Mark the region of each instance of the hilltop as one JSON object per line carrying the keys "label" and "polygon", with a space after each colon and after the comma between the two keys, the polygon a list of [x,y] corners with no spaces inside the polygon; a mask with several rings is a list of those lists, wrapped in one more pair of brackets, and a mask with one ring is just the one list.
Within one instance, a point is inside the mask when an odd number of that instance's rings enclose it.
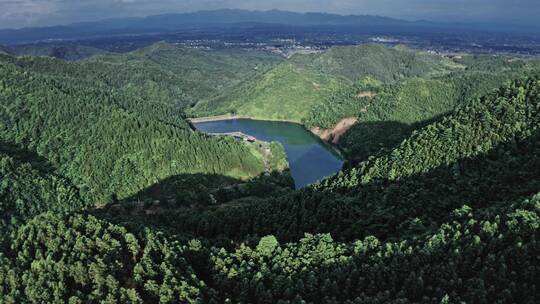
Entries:
{"label": "hilltop", "polygon": [[197,105],[193,113],[208,114],[221,114],[227,112],[233,112],[241,115],[264,119],[267,118],[292,120],[302,122],[308,117],[310,110],[357,81],[366,77],[371,77],[380,81],[386,81],[403,79],[409,77],[427,75],[447,71],[453,68],[452,63],[444,58],[417,52],[402,47],[390,48],[380,45],[367,45],[333,48],[323,53],[310,55],[295,55],[291,59],[272,68],[264,74],[243,83],[230,94]]}
{"label": "hilltop", "polygon": [[58,46],[49,44],[35,44],[33,45],[22,45],[14,47],[0,47],[0,50],[3,49],[5,54],[9,54],[15,56],[39,56],[52,57],[60,59],[72,61],[87,58],[99,54],[108,53],[101,49],[93,47],[74,44],[67,44]]}
{"label": "hilltop", "polygon": [[263,52],[244,50],[223,50],[208,51],[185,48],[163,42],[159,42],[144,48],[123,54],[111,54],[92,57],[84,61],[90,63],[105,63],[118,64],[142,71],[156,77],[156,71],[165,74],[168,88],[175,87],[181,99],[186,101],[190,104],[206,100],[216,95],[225,94],[241,82],[254,77],[263,72],[269,67],[282,61],[282,57]]}

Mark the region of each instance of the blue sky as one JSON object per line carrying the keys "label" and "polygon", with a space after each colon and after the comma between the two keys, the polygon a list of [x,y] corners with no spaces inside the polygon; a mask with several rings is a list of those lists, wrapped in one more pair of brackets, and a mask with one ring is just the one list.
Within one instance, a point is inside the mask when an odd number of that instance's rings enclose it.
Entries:
{"label": "blue sky", "polygon": [[133,16],[141,16],[166,13],[185,12],[208,9],[229,8],[237,8],[255,10],[278,9],[305,12],[309,11],[345,14],[368,14],[395,17],[411,20],[423,19],[437,21],[454,21],[467,22],[472,21],[540,25],[540,0],[0,0],[0,28],[50,25],[63,24],[80,21],[89,21],[116,17]]}

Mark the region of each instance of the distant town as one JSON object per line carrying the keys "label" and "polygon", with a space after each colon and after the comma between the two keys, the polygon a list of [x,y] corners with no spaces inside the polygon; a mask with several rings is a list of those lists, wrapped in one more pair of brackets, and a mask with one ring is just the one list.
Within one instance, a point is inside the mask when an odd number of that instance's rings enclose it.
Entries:
{"label": "distant town", "polygon": [[207,40],[201,39],[178,41],[173,43],[181,46],[200,49],[242,48],[267,51],[278,54],[288,58],[295,54],[302,54],[319,53],[333,46],[372,43],[384,44],[389,46],[402,45],[440,55],[451,55],[464,53],[473,54],[511,55],[528,56],[540,56],[540,41],[522,40],[516,39],[511,43],[507,43],[503,40],[499,40],[495,39],[487,40],[482,43],[457,40],[451,41],[435,41],[420,37],[371,36],[360,39],[350,40],[338,39],[334,40],[329,37],[325,39],[311,39],[279,38],[266,41],[231,41],[216,39]]}
{"label": "distant town", "polygon": [[158,33],[151,34],[108,36],[81,40],[62,40],[57,39],[42,41],[31,44],[10,46],[16,49],[24,49],[30,46],[65,45],[84,45],[115,52],[124,52],[134,50],[161,41],[190,48],[210,50],[223,49],[239,49],[260,50],[279,54],[287,58],[299,53],[303,54],[318,53],[331,47],[372,43],[382,44],[391,46],[400,45],[441,55],[447,55],[467,53],[473,54],[512,55],[523,57],[535,57],[540,55],[540,37],[497,33],[472,32],[468,33],[463,32],[449,33],[442,35],[438,33],[407,33],[403,34],[374,32],[366,32],[353,28],[330,28],[322,32],[320,28],[304,28],[300,29],[265,26],[260,26],[241,30],[221,29],[209,29],[196,32]]}

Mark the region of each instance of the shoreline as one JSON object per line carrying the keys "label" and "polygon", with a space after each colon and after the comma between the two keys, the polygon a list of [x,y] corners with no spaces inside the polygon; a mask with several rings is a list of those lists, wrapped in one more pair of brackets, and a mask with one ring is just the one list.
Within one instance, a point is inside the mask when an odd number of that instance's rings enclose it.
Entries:
{"label": "shoreline", "polygon": [[202,117],[186,118],[189,122],[194,124],[199,123],[211,122],[215,121],[234,120],[244,119],[260,121],[286,122],[298,124],[304,126],[300,121],[283,119],[261,118],[255,118],[248,116],[225,114],[223,115],[210,116]]}
{"label": "shoreline", "polygon": [[324,145],[328,147],[333,151],[338,154],[339,158],[344,161],[348,161],[347,160],[343,152],[340,148],[339,145],[325,140],[318,134],[309,129],[299,121],[290,120],[282,119],[267,119],[255,118],[247,116],[236,115],[228,114],[223,115],[209,116],[204,117],[192,118],[186,118],[187,121],[192,124],[211,122],[223,121],[230,120],[237,120],[242,119],[258,121],[265,121],[280,122],[293,123],[301,126],[311,134],[319,139]]}

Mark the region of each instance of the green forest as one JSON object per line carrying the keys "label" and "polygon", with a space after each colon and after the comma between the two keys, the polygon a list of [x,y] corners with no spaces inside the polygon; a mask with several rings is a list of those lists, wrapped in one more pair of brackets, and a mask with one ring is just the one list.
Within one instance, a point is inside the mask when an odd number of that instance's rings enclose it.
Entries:
{"label": "green forest", "polygon": [[356,46],[336,47],[320,54],[296,55],[261,74],[240,84],[229,93],[199,102],[191,112],[198,116],[232,113],[243,116],[261,119],[273,119],[300,122],[309,129],[333,129],[343,118],[357,118],[359,122],[339,140],[339,147],[354,164],[370,156],[388,152],[408,136],[414,130],[429,124],[433,118],[446,114],[461,103],[488,93],[496,89],[506,82],[528,75],[537,75],[540,71],[540,60],[535,59],[495,57],[484,55],[439,56],[398,46],[392,48],[373,44]]}
{"label": "green forest", "polygon": [[[264,52],[240,50],[202,51],[160,43],[130,53],[104,53],[72,61],[44,57],[0,55],[0,303],[438,303],[538,303],[540,296],[540,64],[537,60],[499,56],[440,56],[397,46],[365,45],[333,48],[320,54],[296,55],[288,59]],[[337,145],[348,161],[339,173],[305,188],[294,191],[283,146],[275,142],[269,144],[270,159],[261,146],[229,137],[205,135],[193,128],[187,117],[233,113],[250,117],[299,121],[308,129],[318,127],[328,129],[345,117],[359,118]]]}
{"label": "green forest", "polygon": [[184,119],[183,109],[166,95],[160,99],[159,95],[171,93],[165,90],[143,93],[144,88],[130,85],[131,81],[137,81],[142,74],[130,73],[130,65],[126,63],[126,70],[122,77],[133,77],[134,79],[115,79],[118,69],[112,64],[101,63],[94,74],[91,66],[86,63],[69,63],[49,58],[14,58],[3,56],[0,68],[0,138],[7,143],[34,151],[46,160],[80,190],[81,196],[90,201],[104,203],[129,197],[150,186],[170,177],[187,173],[216,174],[244,180],[258,176],[264,169],[261,153],[256,147],[239,143],[231,138],[212,138],[192,130]]}

